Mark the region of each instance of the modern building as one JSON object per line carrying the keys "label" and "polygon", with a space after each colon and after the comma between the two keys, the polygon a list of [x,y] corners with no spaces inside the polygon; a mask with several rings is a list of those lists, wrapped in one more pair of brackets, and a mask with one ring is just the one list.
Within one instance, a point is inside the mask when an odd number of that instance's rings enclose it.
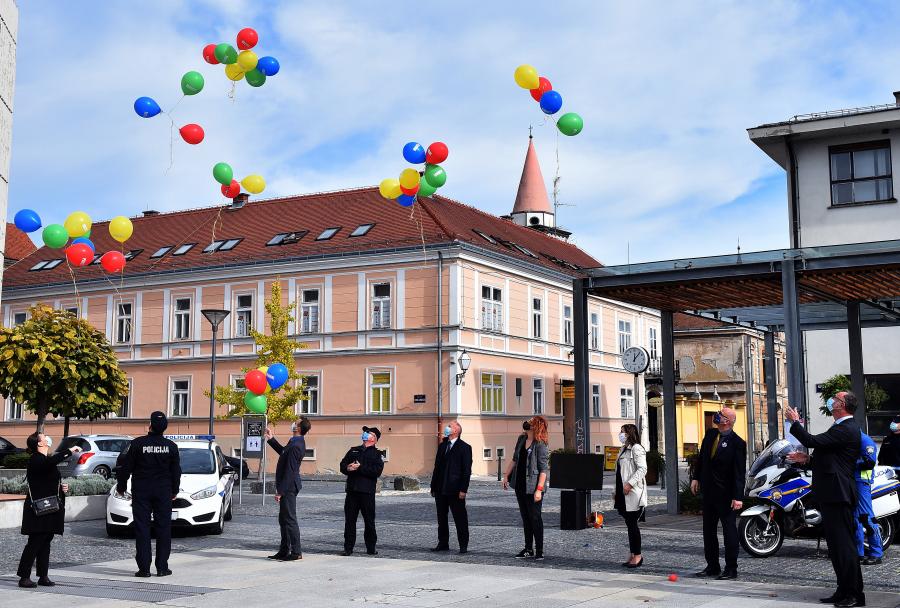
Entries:
{"label": "modern building", "polygon": [[[18,9],[15,0],[0,0],[0,218],[5,218],[7,214],[10,173],[14,87],[15,80],[18,16]],[[7,225],[4,220],[0,225],[0,255],[4,255],[4,263],[0,265],[0,285],[2,285],[3,271],[6,249],[4,245]]]}
{"label": "modern building", "polygon": [[[96,263],[71,274],[59,250],[42,249],[8,271],[2,312],[7,327],[25,320],[35,301],[70,310],[104,332],[118,353],[132,390],[115,418],[72,422],[71,433],[143,433],[151,410],[168,411],[172,433],[204,433],[207,428],[211,330],[200,311],[208,307],[230,309],[217,350],[219,382],[238,384],[257,356],[248,329],[267,330],[264,300],[278,281],[285,301],[298,307],[289,333],[308,347],[296,352],[296,366],[307,382],[308,398],[296,404],[296,411],[314,417],[305,471],[335,471],[346,448],[356,442],[363,423],[380,427],[388,473],[430,472],[438,430],[450,419],[458,419],[475,451],[475,473],[494,473],[514,445],[524,419],[538,412],[551,419],[552,449],[575,445],[572,280],[600,262],[560,237],[531,140],[513,213],[507,220],[443,197],[424,198],[408,209],[380,197],[377,187],[250,202],[244,194],[225,205],[168,213],[147,212],[133,219],[134,235],[125,244],[127,264],[123,277],[109,277]],[[592,297],[587,335],[590,345],[593,449],[616,444],[620,425],[634,419],[634,378],[621,368],[620,353],[631,344],[652,348],[658,312]],[[33,423],[18,404],[7,402],[2,435],[18,439],[32,431]],[[215,431],[226,450],[238,449],[240,428],[237,420],[219,420]],[[95,223],[92,232],[98,255],[118,245],[108,236],[106,222]]]}

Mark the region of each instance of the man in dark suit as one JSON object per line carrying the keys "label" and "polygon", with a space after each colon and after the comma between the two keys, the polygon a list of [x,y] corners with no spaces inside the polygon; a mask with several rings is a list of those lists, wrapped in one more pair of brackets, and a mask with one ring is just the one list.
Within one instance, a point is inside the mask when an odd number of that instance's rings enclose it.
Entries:
{"label": "man in dark suit", "polygon": [[840,392],[826,402],[826,407],[833,414],[834,424],[824,433],[813,435],[807,432],[799,421],[799,413],[788,406],[785,411],[785,417],[792,422],[790,432],[804,446],[814,450],[811,457],[802,452],[793,452],[787,457],[791,462],[802,463],[809,461],[812,469],[812,497],[818,505],[823,517],[823,527],[837,581],[837,590],[832,596],[819,600],[842,608],[865,605],[862,574],[858,558],[855,535],[856,525],[854,510],[858,498],[854,475],[854,471],[861,447],[861,431],[853,417],[858,405],[857,397],[852,392]]}
{"label": "man in dark suit", "polygon": [[363,426],[361,436],[362,444],[349,449],[340,464],[340,472],[347,476],[346,482],[344,548],[342,555],[347,556],[353,554],[356,538],[356,524],[361,511],[364,521],[364,539],[368,555],[377,555],[376,545],[377,539],[375,524],[375,497],[377,482],[383,471],[384,465],[383,457],[375,445],[382,435],[378,428]]}
{"label": "man in dark suit", "polygon": [[296,502],[298,493],[302,487],[300,467],[306,452],[305,437],[312,426],[308,418],[302,416],[291,424],[292,436],[286,446],[282,446],[275,437],[272,429],[268,426],[265,433],[268,444],[280,455],[277,463],[275,484],[276,490],[275,500],[279,503],[279,521],[281,540],[278,552],[268,558],[280,561],[294,561],[302,559],[302,554],[299,527],[296,511]]}
{"label": "man in dark suit", "polygon": [[431,483],[431,494],[435,499],[438,523],[438,545],[431,550],[436,552],[449,550],[449,524],[448,511],[452,513],[457,532],[460,554],[467,553],[469,537],[468,521],[465,501],[471,476],[472,464],[472,447],[461,439],[461,425],[453,420],[444,429],[444,438],[437,449]]}
{"label": "man in dark suit", "polygon": [[[713,417],[716,427],[708,430],[702,442],[697,462],[692,473],[691,490],[693,494],[702,493],[704,552],[707,564],[706,568],[696,573],[697,577],[715,577],[719,580],[737,579],[738,538],[736,514],[742,507],[746,470],[746,442],[733,431],[737,413],[732,408],[724,408]],[[725,548],[725,570],[721,571],[719,560],[719,544],[717,532],[720,521],[722,525]]]}

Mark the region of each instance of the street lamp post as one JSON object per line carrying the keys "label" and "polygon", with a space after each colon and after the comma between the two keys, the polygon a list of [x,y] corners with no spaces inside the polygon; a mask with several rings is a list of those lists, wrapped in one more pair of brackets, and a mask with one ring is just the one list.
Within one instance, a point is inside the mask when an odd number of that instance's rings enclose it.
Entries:
{"label": "street lamp post", "polygon": [[459,385],[463,382],[462,381],[465,376],[471,362],[471,358],[467,351],[464,349],[457,359],[457,363],[461,372],[456,374],[456,384]]}
{"label": "street lamp post", "polygon": [[210,393],[209,416],[209,434],[214,435],[214,405],[215,399],[214,394],[216,383],[217,332],[220,324],[231,312],[223,309],[204,309],[200,311],[210,323],[212,328],[212,347],[211,370]]}

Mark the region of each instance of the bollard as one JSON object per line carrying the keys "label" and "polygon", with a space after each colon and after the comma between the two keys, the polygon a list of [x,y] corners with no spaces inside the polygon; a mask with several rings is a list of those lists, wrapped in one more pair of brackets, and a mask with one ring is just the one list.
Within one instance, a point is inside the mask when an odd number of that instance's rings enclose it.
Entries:
{"label": "bollard", "polygon": [[666,470],[663,466],[659,472],[660,480],[660,489],[664,490],[666,487]]}
{"label": "bollard", "polygon": [[502,455],[498,455],[497,479],[499,481],[503,480],[502,479],[502,462],[503,458]]}

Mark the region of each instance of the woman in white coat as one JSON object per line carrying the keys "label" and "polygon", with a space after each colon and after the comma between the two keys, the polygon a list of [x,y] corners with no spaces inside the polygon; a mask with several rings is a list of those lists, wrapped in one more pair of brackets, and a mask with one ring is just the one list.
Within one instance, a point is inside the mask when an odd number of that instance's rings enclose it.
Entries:
{"label": "woman in white coat", "polygon": [[619,436],[622,446],[616,464],[616,487],[614,501],[615,508],[625,521],[627,526],[630,550],[630,558],[621,565],[628,568],[638,568],[644,563],[641,553],[641,537],[638,522],[643,516],[647,501],[645,476],[647,471],[646,449],[640,444],[637,427],[633,424],[627,424],[622,426]]}

